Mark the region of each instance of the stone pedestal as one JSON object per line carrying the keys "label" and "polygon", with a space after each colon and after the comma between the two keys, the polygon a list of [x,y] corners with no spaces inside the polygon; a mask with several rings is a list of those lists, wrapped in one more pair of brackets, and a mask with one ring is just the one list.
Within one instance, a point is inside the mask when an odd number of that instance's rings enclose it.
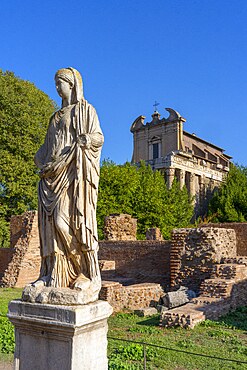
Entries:
{"label": "stone pedestal", "polygon": [[9,308],[8,317],[15,327],[16,348],[15,349],[15,370],[42,370],[46,369],[57,370],[108,370],[107,351],[107,318],[112,314],[112,308],[106,301],[98,301],[85,305],[66,306],[58,305],[31,303],[23,302],[19,300],[10,301]]}

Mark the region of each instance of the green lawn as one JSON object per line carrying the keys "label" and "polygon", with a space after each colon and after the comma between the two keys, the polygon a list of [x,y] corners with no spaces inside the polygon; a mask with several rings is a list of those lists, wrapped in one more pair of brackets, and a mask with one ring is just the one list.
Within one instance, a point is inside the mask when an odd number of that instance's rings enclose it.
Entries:
{"label": "green lawn", "polygon": [[[111,317],[109,321],[109,337],[115,337],[150,343],[171,348],[180,349],[187,351],[225,358],[229,358],[247,362],[247,337],[246,333],[247,327],[247,308],[241,308],[234,313],[223,318],[217,322],[210,321],[208,320],[197,326],[192,330],[187,330],[179,328],[166,329],[158,327],[159,319],[158,315],[150,318],[142,318],[132,314],[117,314]],[[247,365],[230,362],[216,360],[152,347],[147,347],[147,369],[180,369],[199,369],[203,370],[208,369],[212,370],[223,369],[247,369]],[[109,347],[110,369],[126,370],[129,369],[143,369],[136,360],[140,360],[142,356],[142,346],[134,344],[130,344],[109,339]]]}
{"label": "green lawn", "polygon": [[13,361],[14,341],[14,330],[12,325],[6,317],[8,309],[8,303],[13,299],[20,298],[22,293],[22,289],[16,288],[0,288],[0,362],[8,362]]}
{"label": "green lawn", "polygon": [[[165,329],[158,326],[158,315],[147,318],[142,318],[133,314],[123,313],[119,313],[111,316],[109,320],[109,337],[113,337],[149,343],[172,348],[219,357],[235,359],[242,361],[247,361],[247,308],[243,307],[216,322],[207,321],[199,325],[194,330],[187,330],[179,328],[173,329]],[[152,347],[147,347],[147,369],[173,370],[174,369],[180,370],[191,369],[204,370],[247,369],[247,365],[210,359]],[[109,357],[109,369],[114,370],[134,370],[143,369],[143,348],[140,344],[121,342],[109,339],[108,353]],[[0,331],[0,362],[13,361],[14,337],[13,328],[6,317],[8,302],[13,299],[21,297],[21,289],[8,289],[0,288],[0,318],[1,322]]]}

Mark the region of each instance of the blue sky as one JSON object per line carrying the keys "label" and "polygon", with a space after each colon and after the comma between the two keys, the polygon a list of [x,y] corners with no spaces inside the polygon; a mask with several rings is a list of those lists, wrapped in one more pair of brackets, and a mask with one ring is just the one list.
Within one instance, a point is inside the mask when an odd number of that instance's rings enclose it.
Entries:
{"label": "blue sky", "polygon": [[225,149],[227,154],[232,155],[235,162],[247,165],[246,147],[247,141],[246,127],[247,109],[247,0],[239,0],[112,0],[1,0],[1,30],[0,69],[10,70],[20,77],[31,81],[59,104],[60,100],[56,93],[54,85],[54,75],[57,69],[69,66],[77,68],[83,76],[85,97],[96,107],[105,137],[105,142],[102,157],[111,159],[117,163],[123,163],[132,157],[132,135],[129,130],[132,123],[140,114],[145,115],[149,121],[152,113],[155,99],[160,103],[158,109],[161,115],[167,117],[166,106],[175,109],[187,120],[184,129]]}

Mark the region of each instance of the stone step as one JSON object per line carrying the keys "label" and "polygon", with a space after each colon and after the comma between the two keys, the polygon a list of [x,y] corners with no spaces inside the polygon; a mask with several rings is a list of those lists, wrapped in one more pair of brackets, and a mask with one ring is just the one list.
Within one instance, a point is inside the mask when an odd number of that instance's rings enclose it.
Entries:
{"label": "stone step", "polygon": [[236,281],[247,279],[247,266],[243,264],[232,263],[228,263],[226,264],[221,264],[215,265],[214,270],[211,277],[214,278],[230,279],[234,279]]}
{"label": "stone step", "polygon": [[193,329],[195,325],[207,319],[214,320],[218,319],[221,316],[227,314],[230,310],[231,306],[230,299],[220,299],[210,298],[202,299],[205,297],[199,297],[194,299],[189,303],[179,307],[164,311],[161,311],[160,320],[160,326],[168,327],[172,327],[179,326],[185,328],[191,328]]}
{"label": "stone step", "polygon": [[190,302],[196,305],[203,306],[210,304],[218,303],[223,301],[223,298],[208,297],[202,296],[198,296],[200,297],[193,298]]}
{"label": "stone step", "polygon": [[203,312],[200,307],[195,307],[197,306],[191,303],[188,303],[183,306],[162,312],[161,311],[160,322],[160,326],[167,327],[172,327],[179,326],[185,328],[194,328],[195,325],[205,320],[205,316]]}
{"label": "stone step", "polygon": [[136,279],[125,277],[115,275],[105,276],[102,272],[102,281],[109,281],[121,284],[121,285],[128,286],[136,283],[135,280]]}
{"label": "stone step", "polygon": [[231,309],[231,303],[229,298],[225,298],[227,299],[222,299],[217,302],[212,302],[211,304],[207,304],[203,306],[203,311],[205,315],[206,319],[215,320],[216,320],[220,317],[227,314]]}
{"label": "stone step", "polygon": [[232,288],[235,282],[235,280],[229,280],[217,278],[213,279],[205,279],[202,283],[200,287],[200,296],[203,297],[226,298],[231,295]]}

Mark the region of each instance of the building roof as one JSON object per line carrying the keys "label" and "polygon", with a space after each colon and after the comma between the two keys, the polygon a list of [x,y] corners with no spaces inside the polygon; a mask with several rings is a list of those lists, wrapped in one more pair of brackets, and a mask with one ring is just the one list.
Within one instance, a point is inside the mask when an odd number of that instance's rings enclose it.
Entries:
{"label": "building roof", "polygon": [[[205,144],[207,144],[214,148],[223,152],[226,151],[222,148],[217,146],[216,145],[209,142],[203,139],[202,139],[196,135],[195,134],[191,134],[186,131],[183,130],[183,134],[189,136],[189,137],[201,142]],[[232,157],[224,153],[224,157],[225,156],[230,159],[232,158]]]}

